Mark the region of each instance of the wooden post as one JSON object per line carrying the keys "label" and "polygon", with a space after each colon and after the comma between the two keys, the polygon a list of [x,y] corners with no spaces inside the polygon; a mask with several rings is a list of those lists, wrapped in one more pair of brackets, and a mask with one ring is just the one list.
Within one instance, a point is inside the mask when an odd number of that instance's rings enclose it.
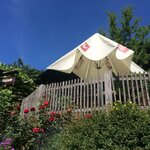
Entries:
{"label": "wooden post", "polygon": [[104,77],[105,91],[105,105],[107,106],[108,105],[112,105],[112,88],[111,84],[112,72],[113,71],[109,70],[104,73]]}

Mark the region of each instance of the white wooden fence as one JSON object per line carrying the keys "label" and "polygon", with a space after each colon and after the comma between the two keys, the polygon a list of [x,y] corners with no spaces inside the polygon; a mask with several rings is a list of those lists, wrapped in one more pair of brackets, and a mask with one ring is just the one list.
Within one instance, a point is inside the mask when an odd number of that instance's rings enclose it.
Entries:
{"label": "white wooden fence", "polygon": [[[78,113],[81,117],[85,114],[90,112],[91,113],[96,110],[98,110],[105,106],[109,103],[110,104],[115,101],[119,100],[123,103],[129,100],[142,106],[150,106],[150,96],[149,98],[150,90],[150,71],[149,73],[139,74],[121,75],[118,77],[112,77],[110,81],[111,90],[111,92],[109,87],[107,87],[106,81],[102,81],[93,79],[92,80],[84,81],[82,79],[78,79],[66,81],[58,83],[53,83],[46,85],[41,85],[32,93],[22,101],[21,114],[22,116],[23,114],[23,110],[26,108],[31,109],[29,108],[34,107],[38,110],[39,107],[42,102],[46,101],[50,102],[49,103],[48,107],[49,111],[53,111],[60,112],[65,111],[69,107],[73,108],[73,114]],[[111,93],[111,96],[108,96],[108,93]],[[112,99],[107,100],[108,97]]]}

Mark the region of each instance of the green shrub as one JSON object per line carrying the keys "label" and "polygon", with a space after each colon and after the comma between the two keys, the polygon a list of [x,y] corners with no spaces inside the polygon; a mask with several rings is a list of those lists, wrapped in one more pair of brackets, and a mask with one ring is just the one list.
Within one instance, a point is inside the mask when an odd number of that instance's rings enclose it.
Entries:
{"label": "green shrub", "polygon": [[[114,105],[105,110],[88,114],[82,119],[73,121],[71,111],[66,111],[67,113],[59,115],[57,113],[48,111],[47,107],[44,107],[43,104],[39,107],[39,111],[36,112],[34,108],[29,110],[24,110],[25,114],[25,118],[21,119],[17,114],[12,113],[8,121],[8,125],[5,131],[5,136],[12,139],[12,144],[11,146],[18,150],[24,149],[28,149],[57,150],[116,150],[150,150],[150,109],[141,109],[134,104],[131,103],[123,104],[119,103],[114,103]],[[44,106],[48,104],[44,102]]]}
{"label": "green shrub", "polygon": [[92,115],[92,118],[85,118],[79,121],[74,121],[74,123],[68,125],[61,134],[57,135],[53,140],[54,141],[50,140],[50,144],[49,149],[57,150],[61,149],[62,150],[114,150],[149,150],[150,148],[150,110],[143,110],[136,106],[136,105],[129,102],[128,104],[115,103],[113,107],[111,108],[109,112],[107,112],[103,110]]}

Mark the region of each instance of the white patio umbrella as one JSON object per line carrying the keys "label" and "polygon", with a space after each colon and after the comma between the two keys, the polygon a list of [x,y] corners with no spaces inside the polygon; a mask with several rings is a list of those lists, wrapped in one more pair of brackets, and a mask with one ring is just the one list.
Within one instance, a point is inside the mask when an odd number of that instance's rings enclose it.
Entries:
{"label": "white patio umbrella", "polygon": [[121,74],[128,74],[131,72],[136,72],[136,73],[140,72],[144,72],[145,71],[133,62],[131,61],[134,53],[135,52],[123,46],[118,43],[111,40],[97,33],[91,37],[78,46],[74,49],[49,66],[48,65],[47,70],[54,70],[66,73],[71,73],[73,72],[75,74],[79,77],[84,79],[91,78],[98,78],[103,79],[104,77],[104,73],[109,70],[111,69],[116,75]]}

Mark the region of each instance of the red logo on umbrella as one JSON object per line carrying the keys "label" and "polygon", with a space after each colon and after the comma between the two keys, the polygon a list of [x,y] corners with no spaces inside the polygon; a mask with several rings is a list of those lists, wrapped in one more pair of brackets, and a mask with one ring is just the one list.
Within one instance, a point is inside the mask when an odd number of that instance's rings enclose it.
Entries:
{"label": "red logo on umbrella", "polygon": [[117,45],[119,46],[117,46],[120,51],[124,53],[126,53],[129,49],[126,47],[120,44]]}
{"label": "red logo on umbrella", "polygon": [[90,47],[86,42],[82,45],[81,44],[81,49],[86,52]]}

